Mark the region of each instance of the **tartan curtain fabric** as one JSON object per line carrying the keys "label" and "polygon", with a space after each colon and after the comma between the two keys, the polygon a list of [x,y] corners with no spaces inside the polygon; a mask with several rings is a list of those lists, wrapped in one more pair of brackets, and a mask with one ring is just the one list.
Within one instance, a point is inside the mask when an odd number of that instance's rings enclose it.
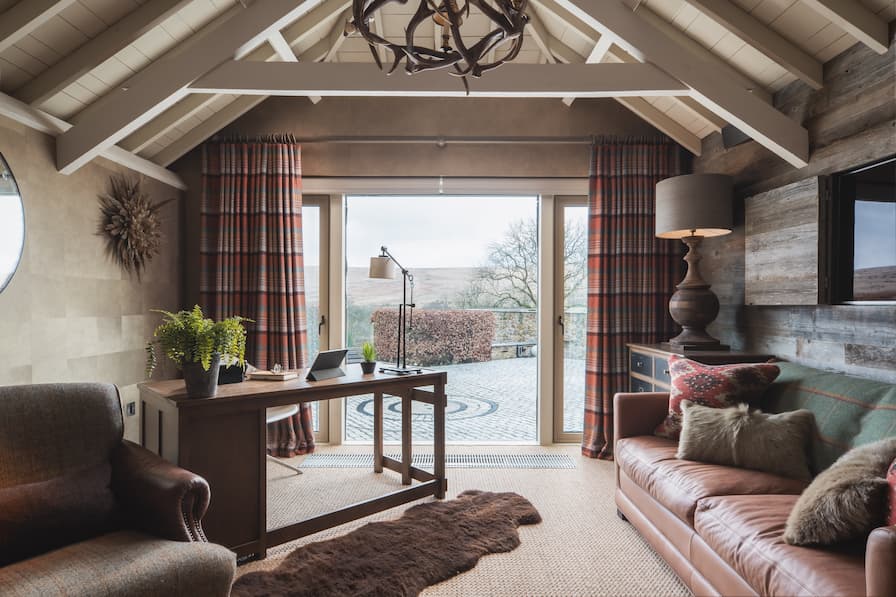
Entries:
{"label": "tartan curtain fabric", "polygon": [[[278,363],[289,370],[306,366],[307,328],[305,305],[301,215],[301,162],[299,145],[285,142],[211,142],[203,145],[202,157],[201,254],[200,299],[209,316],[214,318],[241,315],[254,320],[255,324],[248,324],[247,360],[258,368],[267,369]],[[311,406],[303,404],[298,415],[268,426],[268,450],[275,456],[288,457],[313,451],[314,445]]]}
{"label": "tartan curtain fabric", "polygon": [[582,453],[593,458],[612,459],[613,394],[628,390],[627,343],[652,343],[662,341],[674,335],[675,325],[668,313],[668,302],[683,274],[680,243],[655,238],[655,185],[659,180],[683,173],[683,155],[678,145],[666,139],[612,139],[594,146],[593,173],[590,179],[585,413]]}

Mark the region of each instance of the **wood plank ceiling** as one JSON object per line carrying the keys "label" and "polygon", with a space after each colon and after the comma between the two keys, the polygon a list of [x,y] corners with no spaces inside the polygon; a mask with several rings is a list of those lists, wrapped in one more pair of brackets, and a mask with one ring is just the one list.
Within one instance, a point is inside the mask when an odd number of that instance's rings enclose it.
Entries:
{"label": "wood plank ceiling", "polygon": [[[309,95],[316,104],[326,94],[326,76],[341,77],[339,63],[373,62],[364,40],[343,35],[351,0],[84,0],[0,0],[0,113],[59,136],[59,170],[70,173],[97,155],[125,163],[153,177],[175,180],[166,166],[264,99],[265,92],[286,93],[277,86],[264,87],[265,80],[285,70],[308,73],[306,62],[335,63],[313,82],[324,90]],[[773,93],[797,80],[816,89],[823,87],[822,64],[858,42],[882,53],[888,45],[887,24],[896,17],[895,0],[603,0],[530,0],[530,25],[517,64],[589,64],[587,71],[608,80],[600,89],[697,154],[703,138],[730,122],[797,167],[809,158],[804,128],[783,120],[768,104]],[[683,83],[685,91],[639,96],[623,86],[635,69],[601,69],[601,64],[633,64],[646,61]],[[298,63],[274,69],[259,64],[253,84],[216,79],[215,93],[191,93],[190,84],[221,72],[242,72],[234,65],[225,71],[229,60]],[[392,41],[403,39],[403,26],[417,3],[387,5],[375,27]],[[474,36],[485,35],[488,25],[482,14],[473,14],[466,26]],[[571,86],[562,101],[569,105],[590,86]],[[640,69],[638,76],[659,76],[663,73]]]}

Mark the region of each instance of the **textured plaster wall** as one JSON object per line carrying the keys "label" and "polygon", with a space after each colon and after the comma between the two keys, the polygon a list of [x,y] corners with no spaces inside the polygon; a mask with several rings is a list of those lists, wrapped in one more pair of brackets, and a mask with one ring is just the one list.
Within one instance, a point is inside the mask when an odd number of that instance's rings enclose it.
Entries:
{"label": "textured plaster wall", "polygon": [[[13,171],[24,201],[26,225],[25,248],[17,273],[0,296],[0,385],[72,381],[103,381],[119,385],[124,404],[137,399],[136,383],[144,379],[144,346],[159,318],[148,313],[149,308],[178,309],[180,289],[179,227],[179,202],[169,203],[162,212],[164,238],[161,253],[151,263],[141,282],[127,275],[104,255],[104,240],[96,234],[99,215],[97,195],[105,189],[109,176],[124,169],[104,160],[95,160],[71,176],[58,175],[55,166],[55,140],[0,116],[0,151]],[[146,178],[152,199],[161,200],[180,195],[177,190]],[[139,408],[137,416],[125,417],[126,438],[137,439],[139,432]],[[174,372],[166,366],[157,376],[169,376]]]}

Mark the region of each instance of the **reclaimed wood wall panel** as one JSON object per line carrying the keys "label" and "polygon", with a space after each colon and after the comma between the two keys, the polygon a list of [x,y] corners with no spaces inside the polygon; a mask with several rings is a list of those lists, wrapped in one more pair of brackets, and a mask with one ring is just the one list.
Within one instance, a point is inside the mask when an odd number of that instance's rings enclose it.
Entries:
{"label": "reclaimed wood wall panel", "polygon": [[[896,383],[896,305],[822,305],[768,306],[746,304],[746,250],[745,198],[810,178],[831,174],[896,154],[896,104],[893,100],[896,87],[896,44],[892,43],[888,53],[880,56],[858,44],[825,64],[825,87],[817,92],[797,81],[775,95],[774,104],[807,127],[810,137],[810,165],[801,169],[794,169],[753,142],[725,150],[719,133],[705,139],[702,156],[694,160],[694,172],[732,174],[736,183],[735,227],[731,235],[705,240],[701,269],[720,298],[721,311],[709,330],[711,334],[739,350],[774,353],[780,357],[807,365]],[[895,29],[891,22],[891,41]]]}
{"label": "reclaimed wood wall panel", "polygon": [[745,199],[745,304],[750,305],[813,305],[819,303],[820,271],[819,247],[820,217],[819,203],[821,180],[817,177],[808,179]]}

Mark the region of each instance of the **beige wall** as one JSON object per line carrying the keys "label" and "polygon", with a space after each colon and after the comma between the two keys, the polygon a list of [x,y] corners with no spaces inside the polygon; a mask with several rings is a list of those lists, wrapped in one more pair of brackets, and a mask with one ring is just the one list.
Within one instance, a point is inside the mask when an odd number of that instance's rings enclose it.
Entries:
{"label": "beige wall", "polygon": [[752,142],[725,151],[717,134],[704,141],[704,155],[693,163],[696,172],[726,173],[734,176],[738,191],[737,225],[731,235],[709,239],[704,243],[702,268],[720,299],[722,312],[710,332],[737,347],[771,353],[800,363],[896,382],[896,306],[867,306],[845,305],[767,307],[745,306],[743,198],[813,176],[826,175],[861,165],[896,153],[896,103],[893,98],[896,87],[896,44],[891,42],[889,53],[881,56],[859,44],[825,64],[825,87],[815,93],[798,81],[776,94],[775,104],[781,110],[804,123],[809,132],[811,154],[809,166],[801,169],[793,168]]}
{"label": "beige wall", "polygon": [[[129,277],[104,255],[104,240],[96,234],[99,215],[97,195],[105,189],[110,174],[123,170],[110,162],[96,160],[69,177],[58,174],[55,167],[55,139],[0,117],[0,150],[13,171],[24,201],[26,225],[25,247],[22,262],[7,288],[0,293],[0,385],[69,381],[103,381],[120,385],[124,403],[137,399],[136,383],[144,379],[144,346],[158,320],[147,313],[150,308],[178,309],[179,303],[179,201],[163,207],[163,251],[151,263],[141,282]],[[156,201],[178,196],[178,191],[147,178],[147,187]],[[126,437],[137,439],[139,411],[137,416],[125,418]],[[168,367],[160,373],[172,374]]]}

